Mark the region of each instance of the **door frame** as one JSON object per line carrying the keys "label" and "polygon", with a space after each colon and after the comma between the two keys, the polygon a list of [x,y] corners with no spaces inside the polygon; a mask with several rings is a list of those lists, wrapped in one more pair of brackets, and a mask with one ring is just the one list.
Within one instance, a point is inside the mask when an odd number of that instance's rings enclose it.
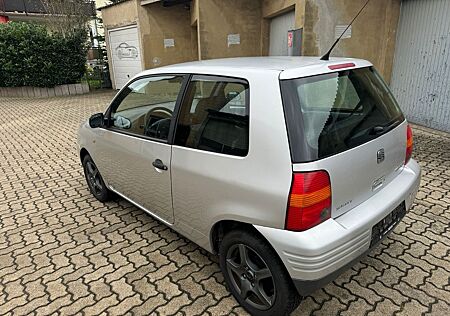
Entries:
{"label": "door frame", "polygon": [[[172,145],[174,140],[176,125],[178,121],[179,110],[192,75],[188,73],[160,73],[154,74],[144,75],[134,78],[117,93],[106,110],[104,115],[107,126],[102,127],[108,131],[122,134],[155,142],[167,144]],[[128,132],[124,130],[118,129],[111,127],[111,113],[112,109],[120,100],[121,95],[125,93],[125,89],[130,85],[136,81],[147,78],[158,77],[162,77],[164,76],[184,76],[184,78],[176,101],[170,126],[169,131],[168,139],[164,140],[151,137]]]}

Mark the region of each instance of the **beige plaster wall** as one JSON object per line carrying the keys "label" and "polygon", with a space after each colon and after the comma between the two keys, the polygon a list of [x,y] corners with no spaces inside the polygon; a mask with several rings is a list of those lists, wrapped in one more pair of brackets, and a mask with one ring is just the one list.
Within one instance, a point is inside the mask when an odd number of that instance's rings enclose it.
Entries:
{"label": "beige plaster wall", "polygon": [[[102,10],[105,27],[109,29],[130,24],[137,23],[139,27],[144,68],[148,68],[192,60],[227,57],[267,55],[269,50],[270,19],[291,10],[295,10],[295,28],[304,28],[303,47],[303,55],[320,56],[330,47],[334,40],[335,26],[348,24],[365,2],[364,0],[193,0],[189,11],[182,4],[164,9],[159,2],[141,6],[139,0],[130,0]],[[363,58],[372,61],[385,79],[390,82],[395,46],[396,32],[399,16],[401,0],[377,0],[371,2],[353,26],[351,39],[343,39],[334,51],[332,55]],[[226,37],[230,34],[240,34],[240,45],[228,45]],[[174,38],[176,47],[164,48],[163,42],[164,38]]]}
{"label": "beige plaster wall", "polygon": [[102,9],[101,12],[105,29],[109,29],[132,24],[137,22],[137,5],[138,7],[137,0],[127,0],[129,1],[122,2],[113,6]]}
{"label": "beige plaster wall", "polygon": [[[152,4],[138,7],[138,16],[144,67],[145,69],[188,61],[197,60],[197,53],[196,44],[197,40],[196,35],[192,31],[190,11],[183,6],[179,5],[166,8],[157,2]],[[173,39],[175,43],[175,47],[164,47],[164,39]]]}
{"label": "beige plaster wall", "polygon": [[[248,0],[244,1],[240,0],[197,0],[199,12],[198,21],[199,42],[201,58],[205,59],[242,56],[256,56],[261,55],[261,18],[262,14],[261,9],[261,0]],[[226,37],[230,34],[240,34],[240,45],[228,45]]]}
{"label": "beige plaster wall", "polygon": [[[371,61],[389,83],[390,79],[395,48],[396,32],[400,10],[401,0],[372,0],[352,26],[352,37],[348,39],[343,39],[334,50],[332,56],[341,56],[363,58]],[[348,24],[367,0],[306,0],[305,11],[305,23],[303,49],[304,54],[315,56],[324,54],[334,41],[335,26]]]}

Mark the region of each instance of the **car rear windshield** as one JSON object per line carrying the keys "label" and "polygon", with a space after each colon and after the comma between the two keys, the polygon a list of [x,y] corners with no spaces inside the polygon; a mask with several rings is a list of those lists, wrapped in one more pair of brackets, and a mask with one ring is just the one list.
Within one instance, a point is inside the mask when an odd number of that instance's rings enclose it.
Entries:
{"label": "car rear windshield", "polygon": [[386,84],[373,67],[367,67],[302,78],[285,80],[281,80],[281,89],[293,163],[313,161],[331,156],[350,149],[377,138],[400,124],[404,119],[403,114]]}

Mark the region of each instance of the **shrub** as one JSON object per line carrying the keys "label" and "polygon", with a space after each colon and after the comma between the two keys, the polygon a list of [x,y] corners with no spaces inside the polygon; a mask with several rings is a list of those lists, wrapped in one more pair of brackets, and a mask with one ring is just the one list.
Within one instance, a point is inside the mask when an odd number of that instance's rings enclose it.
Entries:
{"label": "shrub", "polygon": [[87,33],[83,30],[77,30],[65,36],[58,33],[49,33],[45,27],[40,25],[20,22],[10,22],[5,24],[0,24],[0,86],[7,87],[27,86],[46,87],[52,87],[56,85],[76,83],[80,81],[86,70],[87,38]]}

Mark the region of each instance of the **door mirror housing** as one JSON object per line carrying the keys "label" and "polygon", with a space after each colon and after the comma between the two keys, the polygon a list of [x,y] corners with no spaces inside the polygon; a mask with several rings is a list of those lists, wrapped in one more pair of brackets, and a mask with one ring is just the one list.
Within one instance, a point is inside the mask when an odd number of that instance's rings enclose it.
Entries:
{"label": "door mirror housing", "polygon": [[102,113],[95,113],[97,114],[93,114],[89,119],[89,126],[92,128],[96,128],[103,127],[104,125],[104,114]]}
{"label": "door mirror housing", "polygon": [[236,91],[232,91],[228,92],[226,97],[229,101],[233,100],[234,101],[239,101],[241,100],[240,93]]}

